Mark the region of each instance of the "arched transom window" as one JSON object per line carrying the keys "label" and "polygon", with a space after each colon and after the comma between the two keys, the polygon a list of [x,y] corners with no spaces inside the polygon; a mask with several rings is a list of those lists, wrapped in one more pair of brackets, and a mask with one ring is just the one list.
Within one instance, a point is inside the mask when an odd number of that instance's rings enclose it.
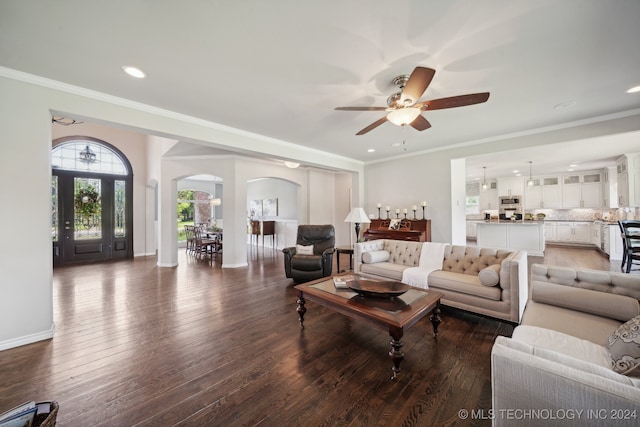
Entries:
{"label": "arched transom window", "polygon": [[56,169],[82,171],[88,172],[121,175],[129,175],[128,167],[119,155],[108,147],[90,140],[79,139],[64,142],[53,147],[51,155],[52,168]]}

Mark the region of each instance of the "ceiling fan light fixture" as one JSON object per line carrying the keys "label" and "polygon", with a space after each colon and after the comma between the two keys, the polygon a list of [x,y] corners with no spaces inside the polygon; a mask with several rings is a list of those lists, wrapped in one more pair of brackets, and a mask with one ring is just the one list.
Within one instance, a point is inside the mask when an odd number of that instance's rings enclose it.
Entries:
{"label": "ceiling fan light fixture", "polygon": [[420,108],[414,107],[409,107],[407,108],[403,108],[397,109],[392,111],[387,114],[387,119],[394,124],[398,126],[409,124],[415,120],[421,112]]}

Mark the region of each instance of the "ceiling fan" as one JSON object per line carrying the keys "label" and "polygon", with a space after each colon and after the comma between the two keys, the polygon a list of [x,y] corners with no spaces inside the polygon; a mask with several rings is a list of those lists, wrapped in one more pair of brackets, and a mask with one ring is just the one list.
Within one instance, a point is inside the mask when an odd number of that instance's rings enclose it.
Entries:
{"label": "ceiling fan", "polygon": [[452,108],[482,103],[486,102],[490,96],[489,92],[462,95],[418,102],[433,78],[435,70],[425,67],[417,66],[410,75],[402,75],[393,79],[393,84],[399,87],[400,91],[390,96],[387,100],[388,107],[338,107],[334,110],[349,111],[388,111],[387,115],[359,131],[356,135],[362,135],[389,121],[399,126],[410,125],[418,131],[422,131],[431,127],[429,121],[421,115],[422,111]]}

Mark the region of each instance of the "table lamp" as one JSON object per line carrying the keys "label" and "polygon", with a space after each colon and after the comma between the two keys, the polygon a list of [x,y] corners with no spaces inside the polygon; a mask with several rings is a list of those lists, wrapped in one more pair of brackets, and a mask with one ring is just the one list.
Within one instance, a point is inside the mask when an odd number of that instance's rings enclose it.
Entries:
{"label": "table lamp", "polygon": [[352,209],[343,222],[348,222],[355,223],[356,241],[357,243],[359,239],[360,224],[365,223],[370,223],[370,220],[363,209],[359,207]]}

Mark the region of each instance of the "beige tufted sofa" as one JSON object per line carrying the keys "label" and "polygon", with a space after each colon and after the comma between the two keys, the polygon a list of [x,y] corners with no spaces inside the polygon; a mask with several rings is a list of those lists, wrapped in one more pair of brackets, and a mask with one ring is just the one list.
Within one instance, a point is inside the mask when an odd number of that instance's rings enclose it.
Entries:
{"label": "beige tufted sofa", "polygon": [[492,350],[492,409],[496,415],[493,426],[518,426],[546,424],[530,418],[514,417],[514,409],[529,414],[544,413],[564,416],[554,425],[573,426],[598,425],[637,426],[640,415],[640,369],[623,372],[619,365],[611,362],[628,360],[626,350],[637,351],[638,346],[631,333],[620,334],[620,339],[609,342],[614,332],[624,323],[640,316],[640,276],[613,272],[533,264],[531,268],[530,295],[520,325],[515,328],[511,338],[500,336],[495,340]]}
{"label": "beige tufted sofa", "polygon": [[438,265],[425,271],[427,287],[443,293],[442,304],[497,318],[519,323],[527,298],[527,261],[526,252],[490,249],[470,246],[444,245],[444,251],[441,260],[426,259],[421,256],[423,248],[428,248],[431,243],[413,242],[384,239],[357,243],[354,252],[354,272],[379,278],[403,281],[403,274],[407,268],[421,267],[425,264]]}

